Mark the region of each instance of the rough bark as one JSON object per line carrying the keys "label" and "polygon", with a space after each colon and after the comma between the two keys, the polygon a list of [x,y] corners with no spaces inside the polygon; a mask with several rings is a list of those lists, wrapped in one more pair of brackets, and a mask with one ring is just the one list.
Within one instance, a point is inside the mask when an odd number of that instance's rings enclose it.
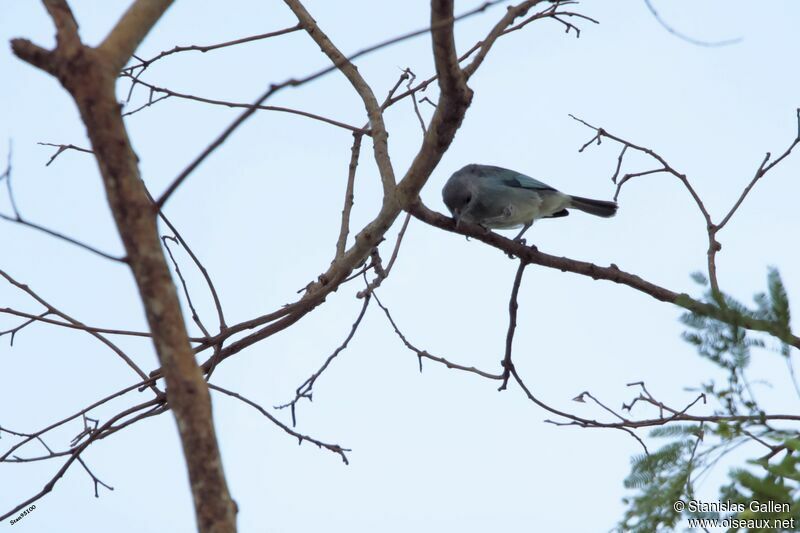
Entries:
{"label": "rough bark", "polygon": [[228,491],[214,429],[209,391],[192,351],[178,297],[161,245],[157,228],[157,211],[149,197],[140,176],[137,157],[132,148],[115,94],[115,84],[119,69],[128,59],[136,46],[169,5],[169,1],[141,0],[134,3],[99,48],[86,47],[80,40],[75,21],[65,1],[44,1],[57,29],[57,48],[51,52],[19,38],[11,43],[16,56],[54,75],[71,95],[84,122],[103,181],[109,205],[126,252],[126,259],[136,282],[166,383],[166,400],[175,417],[187,465],[199,531],[216,533],[236,531],[236,509]]}

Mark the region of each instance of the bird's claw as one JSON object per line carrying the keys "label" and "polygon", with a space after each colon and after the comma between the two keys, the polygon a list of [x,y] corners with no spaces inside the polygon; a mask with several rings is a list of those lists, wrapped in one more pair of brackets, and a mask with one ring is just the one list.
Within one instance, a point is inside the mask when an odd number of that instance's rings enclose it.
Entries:
{"label": "bird's claw", "polygon": [[[521,245],[526,246],[532,250],[538,252],[538,250],[537,246],[533,244],[529,245],[527,245],[527,243],[526,239],[521,237],[513,238],[513,242]],[[505,253],[509,258],[514,259],[515,257],[513,253],[509,252]]]}

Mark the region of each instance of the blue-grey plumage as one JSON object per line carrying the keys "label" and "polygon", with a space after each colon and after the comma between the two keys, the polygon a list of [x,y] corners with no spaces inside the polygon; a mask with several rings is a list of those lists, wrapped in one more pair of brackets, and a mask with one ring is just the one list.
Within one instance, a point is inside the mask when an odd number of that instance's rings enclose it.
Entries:
{"label": "blue-grey plumage", "polygon": [[535,179],[511,170],[489,165],[470,164],[457,171],[449,178],[442,191],[443,199],[456,222],[463,221],[478,224],[491,229],[508,229],[522,227],[522,232],[515,238],[519,239],[535,220],[542,218],[555,218],[569,215],[568,208],[573,208],[601,217],[613,217],[617,210],[617,203],[567,195],[546,184]]}

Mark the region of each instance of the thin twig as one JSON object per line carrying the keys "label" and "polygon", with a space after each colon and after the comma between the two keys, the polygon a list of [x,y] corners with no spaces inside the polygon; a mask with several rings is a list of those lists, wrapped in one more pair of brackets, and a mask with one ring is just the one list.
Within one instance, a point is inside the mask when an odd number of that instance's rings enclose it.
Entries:
{"label": "thin twig", "polygon": [[202,46],[200,45],[176,46],[172,49],[163,51],[157,55],[147,60],[139,59],[140,63],[126,67],[121,71],[124,73],[129,73],[137,69],[145,69],[157,61],[172,54],[190,51],[198,51],[204,53],[219,49],[270,38],[302,30],[301,26],[298,24],[293,26],[279,30],[237,39],[215,44]]}
{"label": "thin twig", "polygon": [[[655,284],[639,276],[623,270],[613,263],[607,266],[545,253],[491,231],[487,231],[477,224],[462,223],[458,227],[452,218],[433,211],[424,205],[418,198],[407,209],[412,215],[423,222],[446,231],[473,238],[487,244],[504,253],[524,258],[527,262],[566,272],[570,272],[598,280],[604,280],[624,285],[650,296],[659,301],[674,304],[694,313],[724,321],[726,317],[718,306],[696,300],[684,293],[677,292]],[[770,321],[746,316],[740,318],[738,326],[753,331],[762,331],[792,346],[800,348],[800,336]]]}
{"label": "thin twig", "polygon": [[110,254],[98,249],[93,246],[68,236],[58,231],[53,230],[35,223],[26,220],[18,216],[12,217],[0,213],[0,219],[15,223],[41,232],[76,246],[108,260],[121,263],[126,263],[126,258]]}
{"label": "thin twig", "polygon": [[354,202],[354,185],[362,141],[363,136],[359,133],[353,133],[353,144],[351,148],[351,158],[349,163],[344,205],[342,212],[340,230],[336,245],[335,259],[341,258],[344,254],[349,233],[350,216]]}
{"label": "thin twig", "polygon": [[[51,491],[58,481],[66,472],[69,468],[80,456],[80,455],[90,444],[106,435],[113,433],[113,431],[109,431],[114,423],[136,412],[148,407],[160,404],[164,400],[158,399],[153,399],[129,408],[113,416],[85,441],[74,448],[68,458],[40,491],[16,506],[1,516],[0,520],[4,520],[12,516],[19,511],[27,507]],[[8,456],[7,452],[0,460]]]}
{"label": "thin twig", "polygon": [[406,68],[404,72],[408,74],[408,78],[406,86],[411,96],[413,108],[416,116],[422,129],[423,137],[427,131],[427,126],[426,128],[425,122],[421,114],[418,103],[416,97],[416,93],[412,91],[412,85],[416,79],[416,76],[410,68]]}
{"label": "thin twig", "polygon": [[63,152],[70,149],[85,153],[94,154],[93,150],[83,148],[76,146],[72,144],[56,144],[52,143],[38,142],[37,145],[56,147],[58,150],[54,153],[46,164],[47,167]]}
{"label": "thin twig", "polygon": [[[2,277],[11,284],[27,294],[40,304],[46,308],[49,313],[57,316],[78,327],[76,328],[85,331],[97,339],[108,347],[115,353],[144,380],[148,377],[144,372],[126,353],[100,333],[91,328],[87,328],[85,324],[73,318],[55,307],[46,301],[27,285],[19,282],[0,268],[0,277]],[[161,393],[154,388],[158,395]]]}
{"label": "thin twig", "polygon": [[389,261],[385,270],[382,266],[381,259],[377,247],[373,249],[371,256],[373,261],[370,264],[370,268],[374,269],[376,274],[375,278],[368,284],[366,288],[357,293],[357,298],[363,298],[370,294],[381,285],[384,280],[388,277],[397,259],[402,241],[410,221],[411,215],[407,213],[398,235]]}
{"label": "thin twig", "polygon": [[697,46],[710,47],[714,47],[725,46],[738,43],[742,41],[742,37],[717,41],[708,41],[696,39],[678,31],[664,21],[652,4],[651,0],[644,0],[647,7],[653,16],[662,27],[670,33],[682,40]]}
{"label": "thin twig", "polygon": [[[41,322],[66,328],[93,332],[107,334],[150,338],[152,336],[149,332],[107,328],[95,327],[83,324],[73,323],[47,318],[51,311],[46,311],[38,315],[10,308],[0,308],[0,313],[17,316],[28,319],[24,324],[13,329],[18,330],[27,325],[34,322]],[[198,337],[190,337],[190,341],[196,343],[203,342],[206,338]],[[0,336],[12,332],[13,330],[0,331]]]}
{"label": "thin twig", "polygon": [[28,320],[13,328],[6,330],[0,331],[0,337],[10,333],[10,346],[13,346],[16,334],[29,325],[37,321],[42,320],[51,312],[45,311],[37,315],[23,314],[7,308],[5,308],[0,310],[0,312],[8,312],[8,313],[22,316],[26,316]]}
{"label": "thin twig", "polygon": [[[369,131],[320,115],[301,110],[285,107],[277,106],[259,105],[208,98],[179,92],[163,87],[156,86],[131,76],[131,82],[136,85],[141,85],[150,89],[150,96],[147,103],[134,110],[127,112],[122,116],[130,116],[158,102],[170,97],[230,108],[241,108],[288,113],[306,117],[358,133],[372,135]],[[153,99],[154,93],[161,93],[161,97]]]}
{"label": "thin twig", "polygon": [[[21,225],[41,232],[79,247],[107,259],[117,262],[125,262],[124,258],[117,257],[102,251],[90,245],[77,240],[62,233],[29,221],[23,218],[14,197],[12,185],[11,144],[9,144],[9,148],[7,168],[0,177],[0,181],[5,180],[10,203],[12,208],[13,216],[0,213],[0,219]],[[53,145],[49,143],[38,143],[38,144],[61,147],[57,153],[52,156],[48,165],[54,160],[56,156],[68,148],[71,148],[82,151],[88,151],[71,145]]]}
{"label": "thin twig", "polygon": [[715,232],[720,231],[728,222],[743,202],[756,183],[770,170],[788,156],[792,151],[800,142],[800,107],[796,111],[798,132],[797,136],[789,146],[779,157],[768,164],[771,155],[768,151],[752,179],[744,189],[739,197],[720,223],[715,226]]}
{"label": "thin twig", "polygon": [[480,370],[474,367],[467,367],[450,361],[444,358],[433,355],[424,350],[419,349],[409,342],[405,336],[400,330],[391,315],[387,307],[385,307],[377,296],[377,292],[373,292],[371,297],[374,297],[377,304],[382,310],[390,323],[395,332],[406,347],[417,355],[419,362],[419,369],[422,373],[422,358],[434,361],[444,365],[449,369],[459,370],[475,374],[489,379],[498,380],[503,380],[502,374],[494,374]]}
{"label": "thin twig", "polygon": [[169,236],[162,236],[161,238],[165,249],[166,249],[178,277],[181,283],[186,300],[192,314],[192,318],[195,323],[200,329],[203,334],[207,339],[210,335],[199,316],[191,298],[186,281],[174,256],[167,242],[169,240],[178,243],[177,237]]}
{"label": "thin twig", "polygon": [[316,371],[299,386],[296,390],[295,398],[285,404],[275,406],[276,409],[281,409],[290,408],[292,420],[292,427],[296,426],[296,406],[301,398],[305,398],[311,401],[313,397],[312,390],[316,381],[338,355],[345,350],[355,334],[367,310],[370,300],[370,296],[366,297],[359,313],[356,319],[352,325],[349,333],[342,343],[328,356],[320,368]]}
{"label": "thin twig", "polygon": [[209,382],[209,388],[239,400],[254,408],[285,432],[290,435],[298,439],[298,444],[302,444],[303,440],[315,445],[320,448],[326,449],[340,456],[345,464],[349,464],[345,451],[346,452],[352,451],[337,444],[331,444],[323,442],[306,435],[296,432],[281,422],[261,406],[237,393],[223,388]]}
{"label": "thin twig", "polygon": [[98,478],[88,467],[81,457],[77,455],[77,460],[83,467],[93,480],[95,497],[99,499],[99,494],[98,489],[100,484],[101,485],[112,492],[114,489],[113,487],[105,483]]}
{"label": "thin twig", "polygon": [[[227,140],[229,136],[257,110],[257,106],[261,105],[274,94],[288,87],[296,87],[314,80],[339,68],[345,62],[334,62],[334,64],[302,78],[292,78],[278,84],[273,84],[242,113],[168,185],[164,192],[157,199],[156,204],[160,209],[188,176],[212,153]],[[345,58],[344,61],[350,62],[358,58],[380,49],[429,32],[452,23],[482,12],[492,6],[505,0],[494,0],[485,2],[479,6],[460,15],[425,28],[407,33],[378,43],[363,49]]]}
{"label": "thin twig", "polygon": [[16,450],[33,440],[38,439],[44,434],[69,422],[79,417],[84,416],[90,411],[112,400],[120,397],[143,386],[146,387],[150,384],[155,383],[156,379],[152,378],[134,384],[119,390],[93,403],[77,412],[51,424],[35,432],[30,434],[11,431],[6,428],[0,428],[0,431],[4,431],[19,436],[26,438],[14,445],[8,450],[4,454],[0,455],[0,462],[5,461]]}
{"label": "thin twig", "polygon": [[[227,326],[220,297],[208,271],[178,230],[166,215],[163,209],[159,208],[158,213],[159,218],[165,223],[177,241],[183,248],[190,257],[195,265],[201,273],[205,281],[214,302],[218,318],[218,326],[221,334],[226,331]],[[147,188],[145,187],[146,193],[151,202],[155,203],[154,199]]]}
{"label": "thin twig", "polygon": [[501,363],[503,369],[502,376],[502,383],[498,389],[498,391],[506,390],[511,371],[513,369],[512,352],[513,339],[517,323],[518,295],[524,271],[528,263],[521,259],[515,276],[509,301],[509,323],[507,331],[504,357]]}

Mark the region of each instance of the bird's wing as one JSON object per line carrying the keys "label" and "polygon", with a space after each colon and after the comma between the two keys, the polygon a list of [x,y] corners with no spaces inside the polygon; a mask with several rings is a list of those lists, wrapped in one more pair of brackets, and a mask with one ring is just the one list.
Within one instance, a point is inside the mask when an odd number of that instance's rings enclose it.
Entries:
{"label": "bird's wing", "polygon": [[491,179],[495,179],[504,185],[510,187],[541,191],[556,191],[556,189],[540,181],[515,171],[499,167],[487,165],[480,165],[482,176]]}

